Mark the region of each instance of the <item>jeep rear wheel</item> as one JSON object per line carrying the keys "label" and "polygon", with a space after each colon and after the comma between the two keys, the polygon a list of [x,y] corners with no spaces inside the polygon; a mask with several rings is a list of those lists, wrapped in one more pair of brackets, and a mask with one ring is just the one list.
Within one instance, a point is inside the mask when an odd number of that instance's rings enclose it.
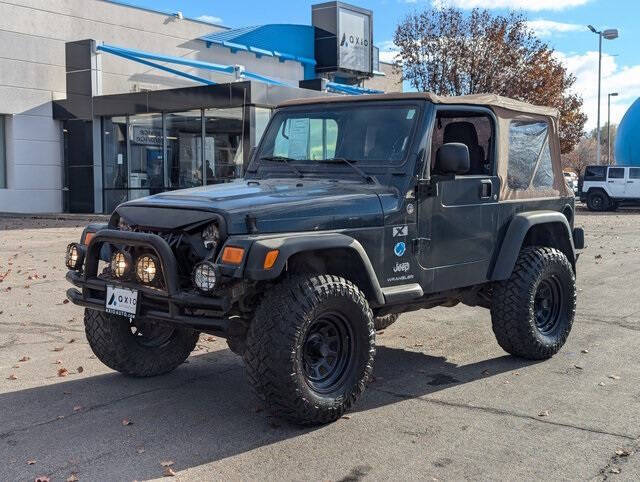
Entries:
{"label": "jeep rear wheel", "polygon": [[610,202],[609,198],[606,193],[599,191],[590,192],[587,197],[587,206],[589,210],[598,212],[605,211],[609,208]]}
{"label": "jeep rear wheel", "polygon": [[351,282],[337,276],[320,275],[316,276],[296,276],[286,280],[266,293],[248,332],[244,356],[248,377],[255,390],[271,412],[293,422],[305,425],[328,423],[340,418],[353,404],[363,392],[372,372],[375,352],[375,334],[372,314],[364,294]]}
{"label": "jeep rear wheel", "polygon": [[199,332],[185,328],[174,327],[167,324],[151,322],[144,322],[85,308],[84,320],[86,336],[93,352],[104,365],[129,376],[142,377],[156,376],[172,371],[184,362],[194,348],[199,338]]}
{"label": "jeep rear wheel", "polygon": [[491,311],[493,330],[500,346],[508,353],[528,359],[547,359],[557,353],[564,344],[571,330],[575,313],[576,299],[575,277],[571,265],[565,255],[557,249],[542,247],[526,247],[521,251],[511,276],[508,280],[496,283],[493,290]]}

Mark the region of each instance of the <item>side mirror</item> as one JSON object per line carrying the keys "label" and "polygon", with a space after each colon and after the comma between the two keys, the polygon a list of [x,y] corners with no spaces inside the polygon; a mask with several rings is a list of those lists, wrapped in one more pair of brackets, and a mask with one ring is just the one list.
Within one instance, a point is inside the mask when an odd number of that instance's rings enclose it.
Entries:
{"label": "side mirror", "polygon": [[446,143],[439,148],[436,155],[436,170],[446,174],[464,174],[468,172],[470,168],[470,157],[467,145],[460,143]]}

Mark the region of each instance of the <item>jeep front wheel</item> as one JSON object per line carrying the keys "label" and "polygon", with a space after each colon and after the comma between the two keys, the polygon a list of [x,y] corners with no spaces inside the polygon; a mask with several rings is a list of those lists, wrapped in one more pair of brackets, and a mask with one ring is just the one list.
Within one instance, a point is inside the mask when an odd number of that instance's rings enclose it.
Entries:
{"label": "jeep front wheel", "polygon": [[599,191],[589,193],[587,200],[587,206],[589,210],[598,212],[605,211],[609,208],[609,204],[610,204],[608,196],[604,193]]}
{"label": "jeep front wheel", "polygon": [[550,358],[563,346],[570,332],[575,314],[576,300],[575,276],[571,265],[565,255],[557,249],[544,247],[527,247],[522,249],[511,276],[508,280],[496,283],[493,290],[491,310],[493,330],[500,346],[509,353],[524,358],[537,360]]}
{"label": "jeep front wheel", "polygon": [[170,372],[183,363],[195,347],[199,337],[199,332],[186,328],[175,327],[167,324],[148,321],[144,322],[85,308],[84,320],[86,337],[93,352],[101,362],[107,366],[128,376],[141,377],[150,377]]}
{"label": "jeep front wheel", "polygon": [[340,418],[346,410],[350,408],[363,392],[372,373],[375,351],[375,335],[372,312],[363,293],[351,282],[337,276],[320,275],[316,276],[293,276],[265,293],[248,333],[244,355],[248,377],[255,390],[270,411],[293,422],[305,425],[328,423]]}

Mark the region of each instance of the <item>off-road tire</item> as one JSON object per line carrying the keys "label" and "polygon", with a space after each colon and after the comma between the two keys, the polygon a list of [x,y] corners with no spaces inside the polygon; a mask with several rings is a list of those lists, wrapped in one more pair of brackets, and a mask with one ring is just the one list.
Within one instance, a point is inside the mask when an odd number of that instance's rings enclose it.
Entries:
{"label": "off-road tire", "polygon": [[587,208],[591,211],[600,212],[608,210],[610,205],[610,200],[607,194],[599,190],[590,192],[587,196]]}
{"label": "off-road tire", "polygon": [[375,330],[378,331],[382,330],[388,327],[397,321],[400,315],[398,314],[388,314],[388,315],[376,317],[374,318],[374,322]]}
{"label": "off-road tire", "polygon": [[85,309],[84,321],[86,337],[93,352],[103,364],[125,375],[135,377],[149,377],[168,373],[184,362],[195,347],[199,337],[199,332],[185,328],[175,328],[168,339],[159,346],[143,346],[136,341],[127,318],[91,309]]}
{"label": "off-road tire", "polygon": [[[353,405],[363,392],[372,374],[375,354],[375,332],[372,312],[363,293],[351,282],[340,277],[328,275],[296,275],[283,281],[265,293],[248,333],[244,358],[248,377],[255,391],[270,412],[297,424],[310,425],[329,423],[339,418]],[[314,328],[326,318],[337,314],[348,329],[349,362],[340,370],[341,374],[333,386],[323,391],[315,388],[308,375],[307,352]]]}
{"label": "off-road tire", "polygon": [[[500,346],[509,353],[523,358],[537,360],[550,358],[563,346],[571,330],[575,314],[576,300],[575,276],[571,265],[565,255],[557,249],[545,247],[526,247],[521,250],[512,274],[508,280],[496,283],[493,289],[491,311],[493,331]],[[550,313],[557,313],[556,317],[548,317],[555,320],[554,324],[545,324],[543,314],[537,319],[537,313],[544,313],[544,295],[541,302],[540,293],[559,290],[558,303],[548,303]]]}

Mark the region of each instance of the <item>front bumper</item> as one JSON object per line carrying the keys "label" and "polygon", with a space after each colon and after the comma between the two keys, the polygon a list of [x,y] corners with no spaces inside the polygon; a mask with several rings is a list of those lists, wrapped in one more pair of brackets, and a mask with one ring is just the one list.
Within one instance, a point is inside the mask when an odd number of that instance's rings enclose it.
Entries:
{"label": "front bumper", "polygon": [[[194,290],[181,289],[175,257],[166,241],[158,235],[105,229],[96,233],[88,246],[83,271],[68,271],[66,279],[76,287],[67,290],[67,298],[76,305],[96,310],[105,311],[105,301],[107,285],[138,290],[138,312],[135,319],[145,319],[179,324],[224,335],[229,325],[228,317],[234,301],[242,295],[244,285],[240,283],[224,285],[211,296],[201,294]],[[98,264],[102,247],[105,243],[146,248],[154,251],[160,262],[163,281],[162,288],[149,287],[139,283],[102,278],[98,276]]]}

